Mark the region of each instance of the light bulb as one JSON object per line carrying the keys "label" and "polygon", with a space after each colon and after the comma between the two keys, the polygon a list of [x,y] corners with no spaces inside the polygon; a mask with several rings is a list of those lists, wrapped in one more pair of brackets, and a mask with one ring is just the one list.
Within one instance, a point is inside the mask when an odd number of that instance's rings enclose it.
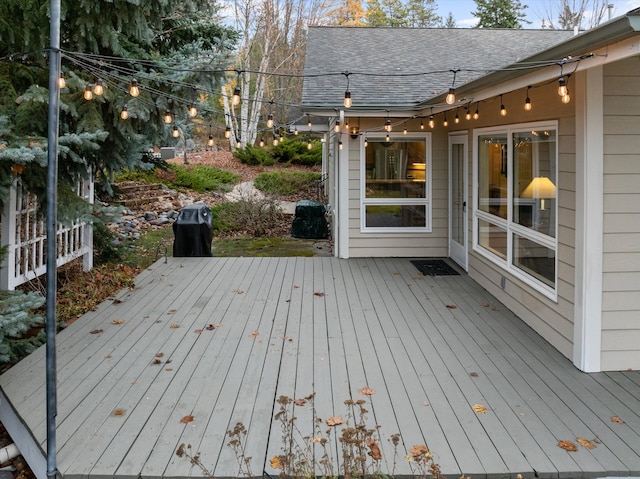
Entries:
{"label": "light bulb", "polygon": [[564,77],[560,77],[558,83],[558,95],[562,97],[564,97],[567,93],[568,92],[565,78]]}
{"label": "light bulb", "polygon": [[388,132],[392,131],[392,127],[390,119],[387,119],[385,123],[384,129]]}
{"label": "light bulb", "polygon": [[529,97],[527,97],[525,101],[525,103],[524,107],[525,111],[531,111],[532,109],[532,105],[531,101]]}
{"label": "light bulb", "polygon": [[307,149],[310,150],[312,149],[312,143],[310,139],[309,138],[307,145]]}
{"label": "light bulb", "polygon": [[273,138],[273,146],[277,146],[279,142],[277,137],[275,135]]}
{"label": "light bulb", "polygon": [[102,95],[104,92],[103,82],[102,79],[97,79],[96,84],[95,84],[93,89],[93,93],[98,96]]}
{"label": "light bulb", "polygon": [[240,93],[241,95],[240,87],[236,86],[233,93],[232,100],[232,105],[237,106],[240,102]]}
{"label": "light bulb", "polygon": [[567,90],[566,94],[563,96],[561,98],[562,103],[566,104],[570,103],[571,99],[568,90]]}
{"label": "light bulb", "polygon": [[364,141],[364,147],[367,148],[368,146],[368,140],[365,136]]}
{"label": "light bulb", "polygon": [[343,142],[341,141],[339,141],[339,150],[342,150],[343,148]]}
{"label": "light bulb", "polygon": [[191,117],[193,117],[197,116],[197,109],[195,104],[193,102],[189,107],[188,112]]}
{"label": "light bulb", "polygon": [[472,115],[469,109],[467,107],[465,118],[466,120],[470,120],[472,119]]}
{"label": "light bulb", "polygon": [[180,133],[178,127],[174,125],[172,131],[172,135],[174,138],[178,138],[180,135]]}
{"label": "light bulb", "polygon": [[334,130],[336,133],[340,131],[340,127],[341,123],[339,120],[336,120],[334,127]]}
{"label": "light bulb", "polygon": [[297,127],[295,127],[294,131],[294,135],[297,136],[299,133]]}
{"label": "light bulb", "polygon": [[501,116],[505,116],[507,115],[507,111],[504,105],[505,104],[501,104],[500,110],[500,114]]}
{"label": "light bulb", "polygon": [[172,123],[173,119],[172,113],[167,109],[165,112],[163,119],[166,124],[168,124]]}
{"label": "light bulb", "polygon": [[450,105],[454,103],[456,99],[455,93],[455,89],[452,87],[451,87],[445,99],[445,102]]}
{"label": "light bulb", "polygon": [[242,145],[241,140],[242,139],[238,138],[236,144],[236,148],[241,148]]}
{"label": "light bulb", "polygon": [[350,108],[352,105],[351,93],[349,91],[345,91],[344,100],[344,107],[346,108]]}
{"label": "light bulb", "polygon": [[475,111],[473,115],[473,119],[475,120],[479,119],[479,111],[478,106],[477,106]]}
{"label": "light bulb", "polygon": [[264,147],[265,143],[264,138],[261,138],[259,145],[260,147]]}
{"label": "light bulb", "polygon": [[391,135],[387,134],[385,140],[388,144],[390,141],[390,136]]}
{"label": "light bulb", "polygon": [[445,114],[443,122],[443,126],[446,127],[448,126],[448,121],[446,117],[446,116]]}
{"label": "light bulb", "polygon": [[212,147],[214,144],[214,139],[212,134],[209,134],[208,141],[208,146]]}
{"label": "light bulb", "polygon": [[66,87],[66,82],[63,74],[61,72],[58,81],[58,85],[60,89],[62,89]]}
{"label": "light bulb", "polygon": [[420,129],[423,130],[424,130],[424,124],[422,120],[421,119],[420,125]]}
{"label": "light bulb", "polygon": [[229,126],[228,125],[225,129],[224,136],[227,139],[229,139],[231,135],[231,130]]}
{"label": "light bulb", "polygon": [[133,79],[132,78],[130,85],[130,87],[129,92],[132,97],[136,97],[140,95],[140,90],[137,83],[137,80]]}
{"label": "light bulb", "polygon": [[267,122],[266,124],[268,128],[272,128],[274,123],[273,115],[269,113]]}
{"label": "light bulb", "polygon": [[435,122],[434,115],[430,115],[429,119],[428,124],[430,128],[434,128],[435,126]]}
{"label": "light bulb", "polygon": [[407,135],[408,132],[406,126],[405,126],[403,130],[403,134],[406,135]]}
{"label": "light bulb", "polygon": [[454,119],[454,121],[457,125],[460,121],[460,119],[458,113],[456,113],[456,115]]}
{"label": "light bulb", "polygon": [[312,127],[312,123],[310,119],[310,117],[308,117],[308,122],[307,124],[310,129]]}
{"label": "light bulb", "polygon": [[124,105],[120,113],[120,116],[122,120],[127,120],[129,117],[128,109],[127,105]]}
{"label": "light bulb", "polygon": [[84,92],[83,97],[86,100],[92,100],[93,96],[91,85],[87,85]]}

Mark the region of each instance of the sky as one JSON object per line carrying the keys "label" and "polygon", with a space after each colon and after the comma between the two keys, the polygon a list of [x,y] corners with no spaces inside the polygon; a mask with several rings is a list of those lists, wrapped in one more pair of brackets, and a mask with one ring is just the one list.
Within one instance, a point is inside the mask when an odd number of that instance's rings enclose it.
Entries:
{"label": "sky", "polygon": [[[451,12],[458,27],[463,28],[473,27],[477,24],[477,20],[472,16],[470,12],[475,11],[476,7],[474,0],[437,0],[438,9],[438,13],[443,19]],[[521,0],[521,3],[529,6],[526,10],[528,20],[533,23],[529,25],[523,25],[524,28],[541,28],[541,19],[546,16],[548,11],[557,10],[560,0]],[[640,0],[612,0],[610,3],[614,5],[613,16],[619,16],[635,8],[640,7]]]}

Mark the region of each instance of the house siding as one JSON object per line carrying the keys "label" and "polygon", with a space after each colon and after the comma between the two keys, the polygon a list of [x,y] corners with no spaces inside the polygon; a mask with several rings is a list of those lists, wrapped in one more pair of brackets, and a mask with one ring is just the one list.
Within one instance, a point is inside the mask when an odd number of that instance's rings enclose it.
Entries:
{"label": "house siding", "polygon": [[[360,141],[361,137],[356,140],[348,139],[349,157],[349,257],[446,257],[448,253],[447,237],[448,233],[448,161],[446,132],[439,135],[433,133],[431,137],[432,150],[431,148],[432,199],[430,203],[431,213],[431,232],[419,233],[374,233],[361,231],[361,216]],[[370,128],[378,130],[385,123],[385,118],[360,120],[360,132]],[[407,120],[407,130],[413,132],[420,132],[419,120]]]}
{"label": "house siding", "polygon": [[640,352],[638,348],[640,341],[640,93],[637,86],[640,81],[640,66],[639,57],[634,57],[606,65],[604,69],[604,219],[602,342],[601,364],[603,370],[640,369]]}
{"label": "house siding", "polygon": [[[500,103],[495,101],[480,105],[480,119],[472,123],[473,128],[479,128],[541,121],[558,120],[558,178],[557,182],[558,228],[558,247],[557,251],[558,267],[557,300],[553,301],[473,250],[473,231],[471,222],[469,238],[469,275],[483,286],[506,306],[566,356],[570,358],[573,352],[574,297],[575,275],[575,171],[576,152],[575,111],[572,104],[565,105],[560,102],[553,83],[533,90],[529,93],[533,104],[533,110],[527,113],[522,107],[527,90],[520,90],[503,95],[503,101],[508,111],[506,119],[499,115]],[[469,142],[471,153],[475,147],[471,128]],[[472,204],[473,187],[470,187],[469,204]],[[461,125],[469,129],[471,125]],[[501,285],[504,277],[504,289]],[[572,95],[579,93],[572,90]]]}

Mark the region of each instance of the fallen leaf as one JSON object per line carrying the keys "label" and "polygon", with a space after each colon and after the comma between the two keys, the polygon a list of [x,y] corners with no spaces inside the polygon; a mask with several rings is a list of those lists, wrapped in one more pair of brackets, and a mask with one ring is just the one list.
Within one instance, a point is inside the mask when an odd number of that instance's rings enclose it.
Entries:
{"label": "fallen leaf", "polygon": [[190,415],[188,415],[181,418],[180,423],[182,423],[186,424],[191,422],[194,420],[194,416]]}
{"label": "fallen leaf", "polygon": [[380,449],[378,445],[375,440],[371,438],[367,438],[366,442],[369,449],[368,455],[374,460],[381,460],[382,457]]}
{"label": "fallen leaf", "polygon": [[294,285],[293,288],[296,289],[300,288],[300,286],[296,285]]}
{"label": "fallen leaf", "polygon": [[280,458],[277,456],[275,456],[270,460],[271,466],[274,469],[280,469],[281,467]]}
{"label": "fallen leaf", "polygon": [[166,364],[173,362],[171,361],[173,360],[170,359],[166,360]]}
{"label": "fallen leaf", "polygon": [[107,355],[106,357],[105,355],[105,359],[112,359],[112,356],[111,355]]}
{"label": "fallen leaf", "polygon": [[176,329],[180,327],[180,325],[175,323],[172,323],[170,326],[171,329]]}
{"label": "fallen leaf", "polygon": [[218,323],[216,324],[209,324],[204,328],[207,330],[214,330],[224,325],[222,323]]}
{"label": "fallen leaf", "polygon": [[314,292],[314,295],[319,297],[323,297],[325,294],[322,292]]}
{"label": "fallen leaf", "polygon": [[336,426],[342,424],[343,424],[343,420],[342,416],[335,416],[327,419],[326,422],[328,426]]}
{"label": "fallen leaf", "polygon": [[103,330],[101,329],[95,329],[90,332],[90,334],[99,334],[103,332]]}
{"label": "fallen leaf", "polygon": [[113,415],[116,416],[120,416],[124,415],[125,411],[124,409],[116,409],[113,411]]}
{"label": "fallen leaf", "polygon": [[419,445],[414,445],[409,451],[413,458],[417,460],[422,456],[430,452],[426,446],[426,445],[421,444]]}
{"label": "fallen leaf", "polygon": [[195,332],[193,333],[200,334],[204,331],[201,329],[197,329],[194,331]]}
{"label": "fallen leaf", "polygon": [[294,405],[300,406],[304,406],[306,404],[307,400],[305,399],[294,399],[293,401]]}
{"label": "fallen leaf", "polygon": [[457,306],[455,305],[447,305],[445,306],[449,309],[457,309]]}
{"label": "fallen leaf", "polygon": [[117,305],[122,303],[122,300],[118,299],[114,299],[112,303],[113,304]]}
{"label": "fallen leaf", "polygon": [[400,273],[398,272],[393,272],[393,275],[400,275]]}
{"label": "fallen leaf", "polygon": [[486,413],[487,409],[487,407],[483,405],[479,404],[474,404],[472,407],[472,408],[475,412],[479,414],[483,414]]}
{"label": "fallen leaf", "polygon": [[490,305],[490,303],[483,303],[483,307],[489,307]]}
{"label": "fallen leaf", "polygon": [[367,387],[363,387],[357,392],[362,395],[371,395],[375,394],[375,390],[371,388]]}
{"label": "fallen leaf", "polygon": [[166,368],[165,370],[169,372],[173,371],[173,369],[171,368]]}
{"label": "fallen leaf", "polygon": [[499,309],[495,307],[494,308],[493,306],[492,311],[499,311]]}
{"label": "fallen leaf", "polygon": [[620,424],[624,424],[624,422],[620,417],[616,416],[612,416],[611,418],[611,422],[615,422]]}
{"label": "fallen leaf", "polygon": [[161,360],[156,358],[156,360],[155,358],[152,362],[152,364],[156,365],[161,364]]}
{"label": "fallen leaf", "polygon": [[578,450],[576,445],[572,442],[567,440],[560,440],[557,446],[567,451],[569,451],[573,452]]}
{"label": "fallen leaf", "polygon": [[125,321],[121,319],[119,320],[115,320],[111,321],[112,326],[113,325],[117,325],[124,324]]}
{"label": "fallen leaf", "polygon": [[178,311],[174,309],[170,310],[166,313],[169,315],[175,314]]}
{"label": "fallen leaf", "polygon": [[254,339],[260,334],[259,331],[255,330],[254,331],[253,330],[249,336],[247,336],[251,339]]}
{"label": "fallen leaf", "polygon": [[235,289],[231,291],[234,293],[239,294],[243,294],[244,292],[245,291]]}
{"label": "fallen leaf", "polygon": [[579,444],[588,449],[593,449],[596,447],[594,443],[591,441],[580,437],[576,439]]}
{"label": "fallen leaf", "polygon": [[472,377],[477,377],[479,376],[477,372],[471,372],[470,375]]}
{"label": "fallen leaf", "polygon": [[157,353],[154,355],[158,358],[160,358],[164,356],[165,355],[161,352]]}

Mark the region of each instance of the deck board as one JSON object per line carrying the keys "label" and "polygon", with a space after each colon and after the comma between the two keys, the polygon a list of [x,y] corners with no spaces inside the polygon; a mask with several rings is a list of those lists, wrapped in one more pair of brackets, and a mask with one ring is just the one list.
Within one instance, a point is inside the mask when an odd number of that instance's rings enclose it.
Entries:
{"label": "deck board", "polygon": [[[65,479],[166,479],[207,476],[201,470],[174,453],[181,443],[192,444],[192,453],[201,452],[202,464],[220,479],[242,477],[226,433],[239,421],[248,429],[244,444],[253,475],[278,475],[269,460],[283,451],[281,425],[274,417],[280,395],[299,399],[314,393],[313,400],[302,406],[289,405],[302,437],[317,435],[314,419],[340,415],[350,421],[344,400],[366,400],[368,427],[380,426],[376,434],[383,456],[380,468],[400,478],[416,474],[404,457],[415,443],[430,447],[445,476],[483,478],[523,477],[559,478],[569,477],[640,476],[640,372],[582,373],[545,341],[466,275],[423,277],[407,259],[265,258],[171,258],[157,262],[136,279],[136,288],[123,291],[58,334],[58,468]],[[0,377],[0,386],[11,404],[1,410],[16,413],[41,448],[45,443],[43,347]],[[594,441],[596,448],[567,452],[556,445],[562,439],[575,441],[580,437]],[[336,441],[342,427],[328,428],[324,422],[318,427],[330,431],[333,471],[343,461]],[[402,436],[397,450],[388,439],[396,432]],[[487,406],[486,414],[478,414],[471,408],[475,403]],[[370,396],[359,393],[365,385],[376,391]],[[317,443],[312,447],[317,459],[324,452]],[[625,423],[611,422],[611,416],[619,416]],[[181,423],[182,418],[192,415],[193,422]]]}

